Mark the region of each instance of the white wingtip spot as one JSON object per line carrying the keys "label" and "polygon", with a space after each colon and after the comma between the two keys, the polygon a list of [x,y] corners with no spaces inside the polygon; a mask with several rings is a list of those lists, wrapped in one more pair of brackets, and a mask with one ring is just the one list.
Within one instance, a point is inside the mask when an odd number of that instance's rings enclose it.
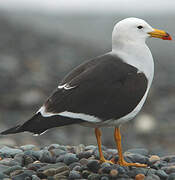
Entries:
{"label": "white wingtip spot", "polygon": [[68,85],[70,84],[63,84],[65,85],[60,85],[59,84],[58,89],[63,89],[68,90],[74,88],[76,86],[71,87],[71,86]]}

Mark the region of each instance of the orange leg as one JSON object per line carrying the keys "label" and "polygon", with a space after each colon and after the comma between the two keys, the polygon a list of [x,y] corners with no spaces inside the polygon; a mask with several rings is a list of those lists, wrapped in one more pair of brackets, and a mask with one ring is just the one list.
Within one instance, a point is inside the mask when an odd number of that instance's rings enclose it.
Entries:
{"label": "orange leg", "polygon": [[95,133],[97,141],[99,152],[100,157],[100,161],[101,163],[106,162],[113,164],[113,162],[105,159],[101,148],[101,132],[99,128],[95,128]]}
{"label": "orange leg", "polygon": [[147,167],[147,165],[145,164],[133,163],[129,163],[125,161],[122,153],[121,137],[120,130],[119,128],[115,128],[114,136],[118,151],[119,161],[118,159],[118,164],[122,166],[128,166],[143,167]]}

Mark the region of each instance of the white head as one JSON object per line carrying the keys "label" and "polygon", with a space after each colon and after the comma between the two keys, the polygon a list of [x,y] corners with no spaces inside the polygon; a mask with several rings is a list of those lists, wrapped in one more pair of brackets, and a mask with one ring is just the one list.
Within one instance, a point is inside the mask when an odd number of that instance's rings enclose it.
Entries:
{"label": "white head", "polygon": [[123,20],[122,20],[116,24],[113,30],[112,37],[112,45],[114,46],[119,44],[128,43],[145,43],[146,39],[149,37],[155,37],[168,40],[171,40],[171,38],[168,33],[167,33],[164,31],[158,30],[151,27],[148,23],[141,19],[135,18],[127,18]]}

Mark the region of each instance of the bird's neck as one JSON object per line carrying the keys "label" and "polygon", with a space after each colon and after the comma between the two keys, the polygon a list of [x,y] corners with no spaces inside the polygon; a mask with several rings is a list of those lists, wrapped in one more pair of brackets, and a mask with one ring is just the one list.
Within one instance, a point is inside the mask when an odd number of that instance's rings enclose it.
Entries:
{"label": "bird's neck", "polygon": [[140,72],[144,72],[146,76],[150,82],[151,83],[153,78],[154,72],[154,64],[152,55],[148,47],[145,42],[125,42],[127,43],[114,44],[116,45],[112,47],[112,54],[116,55],[122,59],[123,59],[123,61],[137,68]]}

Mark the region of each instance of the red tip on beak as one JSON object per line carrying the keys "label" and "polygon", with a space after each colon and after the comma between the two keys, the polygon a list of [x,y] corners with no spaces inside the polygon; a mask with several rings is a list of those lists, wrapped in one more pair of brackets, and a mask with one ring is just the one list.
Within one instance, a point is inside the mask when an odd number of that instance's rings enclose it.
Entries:
{"label": "red tip on beak", "polygon": [[165,37],[164,35],[162,38],[164,40],[172,40],[172,38],[167,32]]}

